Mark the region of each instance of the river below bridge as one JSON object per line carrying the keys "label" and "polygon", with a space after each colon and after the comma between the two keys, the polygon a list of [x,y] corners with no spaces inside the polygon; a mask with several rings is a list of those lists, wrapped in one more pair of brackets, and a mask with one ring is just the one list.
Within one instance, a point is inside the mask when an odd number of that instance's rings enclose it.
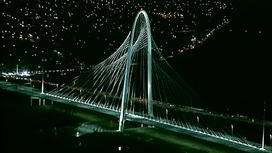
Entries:
{"label": "river below bridge", "polygon": [[148,127],[139,123],[135,123],[127,122],[125,132],[121,134],[114,131],[118,128],[118,119],[114,117],[63,104],[56,103],[52,104],[49,102],[45,105],[39,106],[37,102],[30,106],[30,97],[1,90],[0,89],[1,119],[1,152],[68,152],[123,152],[127,153],[146,152],[168,152],[191,153],[202,153],[207,152],[216,153],[241,152],[236,150],[220,145],[204,141],[184,135],[176,133],[153,127]]}

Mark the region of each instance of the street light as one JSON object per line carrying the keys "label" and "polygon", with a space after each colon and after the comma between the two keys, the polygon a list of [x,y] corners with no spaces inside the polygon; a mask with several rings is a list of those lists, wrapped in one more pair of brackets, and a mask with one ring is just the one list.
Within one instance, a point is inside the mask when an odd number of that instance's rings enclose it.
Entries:
{"label": "street light", "polygon": [[266,102],[264,100],[264,105],[263,118],[263,127],[262,140],[262,147],[259,149],[264,150],[265,150],[264,146],[265,146],[264,140],[265,141],[264,139],[265,135],[265,114],[266,110],[265,106]]}
{"label": "street light", "polygon": [[233,137],[233,129],[234,127],[232,123],[231,126],[231,133]]}
{"label": "street light", "polygon": [[42,71],[42,81],[41,94],[44,94],[44,68]]}
{"label": "street light", "polygon": [[18,65],[17,63],[16,68],[16,74],[18,75],[19,74]]}
{"label": "street light", "polygon": [[270,145],[272,145],[272,134],[269,135],[270,139]]}
{"label": "street light", "polygon": [[166,109],[166,115],[168,121],[168,109]]}

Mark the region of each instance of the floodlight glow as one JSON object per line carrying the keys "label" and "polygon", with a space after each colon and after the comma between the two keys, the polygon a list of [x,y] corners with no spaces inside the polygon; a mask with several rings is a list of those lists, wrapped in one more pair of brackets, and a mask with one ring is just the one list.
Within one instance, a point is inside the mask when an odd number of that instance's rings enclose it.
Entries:
{"label": "floodlight glow", "polygon": [[29,72],[27,71],[23,71],[21,74],[21,76],[30,76]]}

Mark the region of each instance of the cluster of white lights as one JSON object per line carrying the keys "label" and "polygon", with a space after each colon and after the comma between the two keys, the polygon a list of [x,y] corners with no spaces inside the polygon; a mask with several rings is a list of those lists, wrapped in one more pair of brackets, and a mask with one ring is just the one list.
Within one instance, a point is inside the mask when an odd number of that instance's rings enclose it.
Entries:
{"label": "cluster of white lights", "polygon": [[255,149],[259,149],[259,148],[250,144],[241,142],[239,141],[234,140],[230,139],[220,136],[213,134],[208,133],[194,129],[182,126],[181,125],[173,124],[169,122],[159,120],[153,119],[155,118],[151,118],[143,117],[147,120],[148,120],[159,123],[171,126],[176,128],[180,128],[184,130],[188,130],[189,131],[194,132],[205,135],[213,137],[219,139],[227,141],[241,145],[248,147],[250,147]]}
{"label": "cluster of white lights", "polygon": [[75,99],[73,99],[57,95],[46,93],[45,94],[45,95],[61,99],[69,101],[77,102],[78,103],[85,104],[90,106],[104,109],[109,110],[116,112],[120,112],[120,110],[111,107],[107,107],[100,105],[97,104],[97,105],[93,103],[89,103]]}
{"label": "cluster of white lights", "polygon": [[27,71],[23,71],[21,74],[21,76],[30,76],[29,72]]}
{"label": "cluster of white lights", "polygon": [[[181,129],[186,130],[197,133],[205,135],[219,139],[231,142],[237,144],[252,148],[257,149],[261,149],[253,145],[246,143],[245,143],[235,140],[230,139],[225,137],[219,136],[215,134],[212,134],[198,130],[190,128],[188,124],[186,128],[184,125],[181,125],[175,124],[165,121],[167,120],[158,120],[154,118],[145,117],[138,115],[129,113],[130,116],[134,118],[140,118],[144,119],[158,123],[170,126]],[[120,112],[120,110],[103,106],[102,105],[98,105],[91,103],[87,103],[82,101],[69,98],[56,95],[47,93],[45,95],[54,97],[66,100],[80,103],[88,105],[95,107],[100,108],[117,112]]]}

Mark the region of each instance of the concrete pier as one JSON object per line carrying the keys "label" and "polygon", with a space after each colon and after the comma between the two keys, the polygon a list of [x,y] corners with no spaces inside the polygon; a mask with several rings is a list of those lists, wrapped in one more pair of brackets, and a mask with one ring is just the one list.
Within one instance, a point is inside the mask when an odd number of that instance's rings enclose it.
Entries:
{"label": "concrete pier", "polygon": [[43,98],[34,96],[30,96],[30,106],[31,106],[35,105],[35,101],[37,101],[38,105],[39,106],[49,104],[53,104],[54,103],[51,99],[50,103],[49,100],[47,103],[47,100]]}

